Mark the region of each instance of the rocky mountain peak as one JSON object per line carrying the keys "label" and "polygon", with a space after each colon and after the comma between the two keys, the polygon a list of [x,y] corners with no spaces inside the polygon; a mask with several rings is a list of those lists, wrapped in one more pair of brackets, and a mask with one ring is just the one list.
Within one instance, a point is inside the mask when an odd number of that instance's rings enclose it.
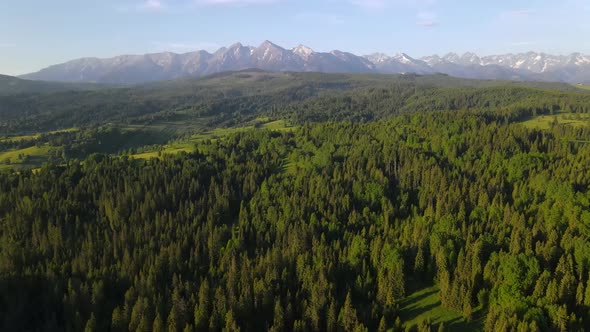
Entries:
{"label": "rocky mountain peak", "polygon": [[303,58],[307,58],[311,56],[311,55],[315,53],[313,49],[304,45],[301,44],[296,47],[292,49],[292,52],[297,55]]}
{"label": "rocky mountain peak", "polygon": [[266,40],[257,47],[245,46],[238,42],[226,48],[221,48],[213,54],[203,51],[181,54],[177,54],[169,52],[143,55],[125,55],[108,59],[86,58],[51,66],[36,73],[20,76],[25,79],[71,82],[123,83],[130,84],[169,79],[186,76],[197,77],[225,71],[249,69],[254,68],[271,71],[303,71],[353,73],[413,73],[420,74],[443,73],[454,76],[468,78],[555,81],[575,83],[590,83],[590,56],[578,53],[559,56],[533,52],[479,57],[476,53],[468,52],[461,55],[450,53],[443,56],[434,55],[416,59],[405,53],[401,53],[391,56],[381,53],[376,53],[363,57],[346,52],[336,50],[329,53],[317,52],[307,46],[301,45],[289,50]]}

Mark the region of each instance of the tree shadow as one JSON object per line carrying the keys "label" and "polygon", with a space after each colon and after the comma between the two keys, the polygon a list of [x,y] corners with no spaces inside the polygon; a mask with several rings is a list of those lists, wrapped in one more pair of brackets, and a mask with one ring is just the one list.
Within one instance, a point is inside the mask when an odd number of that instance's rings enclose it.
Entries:
{"label": "tree shadow", "polygon": [[59,331],[63,324],[60,320],[63,315],[63,307],[59,292],[53,283],[46,279],[33,277],[13,277],[0,279],[0,331],[35,331],[41,329],[45,331]]}
{"label": "tree shadow", "polygon": [[462,332],[477,331],[483,331],[483,322],[486,314],[482,314],[478,315],[473,319],[469,321],[464,320],[462,317],[457,317],[445,323],[445,325],[449,330],[454,331]]}
{"label": "tree shadow", "polygon": [[[103,294],[105,299],[114,299],[114,301],[103,301],[93,309],[89,299],[80,298],[81,293],[71,302],[68,298],[68,280],[75,284],[82,282],[89,283],[93,281],[84,278],[72,276],[67,279],[58,278],[54,279],[41,276],[12,276],[8,277],[0,277],[0,331],[60,331],[81,330],[86,319],[90,316],[90,312],[101,314],[95,318],[104,320],[106,314],[110,321],[110,316],[115,304],[123,301],[124,290],[129,286],[128,280],[116,280],[108,278],[93,279],[104,281],[104,286]],[[104,330],[110,327],[98,325],[98,330]]]}
{"label": "tree shadow", "polygon": [[432,290],[424,293],[414,297],[408,297],[404,299],[400,302],[401,307],[405,307],[417,302],[418,302],[438,292],[437,288]]}
{"label": "tree shadow", "polygon": [[404,315],[407,320],[411,320],[423,314],[440,306],[442,302],[438,301],[435,303],[424,306],[421,306],[409,309],[406,309]]}

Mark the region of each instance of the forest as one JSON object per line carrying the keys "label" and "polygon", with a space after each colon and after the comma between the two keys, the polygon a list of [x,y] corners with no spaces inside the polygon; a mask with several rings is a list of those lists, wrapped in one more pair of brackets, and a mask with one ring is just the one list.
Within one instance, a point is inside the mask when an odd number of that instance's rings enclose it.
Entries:
{"label": "forest", "polygon": [[[321,91],[290,87],[266,93],[224,87],[240,97],[207,98],[197,93],[182,105],[169,105],[176,97],[137,112],[109,111],[111,105],[132,105],[130,99],[121,104],[116,99],[76,117],[63,117],[73,104],[54,110],[45,102],[65,98],[63,94],[0,97],[0,105],[30,105],[28,122],[13,114],[0,122],[5,133],[24,135],[43,128],[46,133],[26,139],[0,139],[0,150],[20,149],[35,145],[61,146],[61,154],[37,167],[0,170],[0,329],[6,331],[413,331],[590,331],[590,168],[590,93],[566,89],[471,82],[434,84],[441,77],[423,78],[428,84],[389,82],[385,79],[358,78],[357,83],[327,75]],[[262,115],[291,122],[291,130],[251,129],[195,141],[192,151],[139,159],[124,151],[121,141],[139,140],[138,146],[163,144],[160,138],[113,129],[113,123],[156,123],[178,115],[207,120],[198,126],[238,126]],[[410,312],[407,304],[425,289],[435,289],[437,304]],[[545,129],[522,123],[542,115],[554,118]],[[456,320],[428,315],[436,310],[456,313]],[[76,126],[78,131],[48,132]],[[70,94],[106,94],[103,90]],[[81,98],[80,105],[94,102]],[[564,113],[571,122],[562,123]]]}

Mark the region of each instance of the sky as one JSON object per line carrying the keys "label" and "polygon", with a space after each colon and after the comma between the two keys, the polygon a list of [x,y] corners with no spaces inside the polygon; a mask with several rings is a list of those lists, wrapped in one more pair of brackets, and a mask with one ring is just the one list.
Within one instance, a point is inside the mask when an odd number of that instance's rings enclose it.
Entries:
{"label": "sky", "polygon": [[532,51],[560,54],[576,52],[590,54],[590,0],[292,0],[0,0],[0,73],[10,75],[29,73],[51,65],[82,57],[109,57],[125,54],[139,54],[166,51],[181,53],[204,49],[210,51],[238,42],[255,47],[267,39],[288,49],[303,44],[317,51],[343,50],[360,55],[382,52],[388,54],[403,52],[415,57],[437,54],[473,52],[482,55],[513,53]]}

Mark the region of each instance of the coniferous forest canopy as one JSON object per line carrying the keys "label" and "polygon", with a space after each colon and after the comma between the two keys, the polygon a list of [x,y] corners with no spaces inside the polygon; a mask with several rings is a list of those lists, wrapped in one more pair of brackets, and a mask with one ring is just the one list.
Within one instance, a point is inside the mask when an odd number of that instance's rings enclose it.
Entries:
{"label": "coniferous forest canopy", "polygon": [[[590,331],[590,93],[564,85],[459,80],[444,76],[397,76],[242,73],[221,74],[202,80],[182,80],[131,88],[37,94],[14,94],[0,98],[0,154],[47,149],[54,151],[41,165],[16,168],[7,163],[0,173],[0,330],[7,331],[557,331]],[[191,150],[141,157],[135,150],[157,149],[172,140],[191,142]],[[240,131],[261,118],[289,123],[288,127],[277,130],[256,125]],[[552,120],[544,128],[529,125],[543,116]],[[190,137],[213,128],[225,135]]]}

